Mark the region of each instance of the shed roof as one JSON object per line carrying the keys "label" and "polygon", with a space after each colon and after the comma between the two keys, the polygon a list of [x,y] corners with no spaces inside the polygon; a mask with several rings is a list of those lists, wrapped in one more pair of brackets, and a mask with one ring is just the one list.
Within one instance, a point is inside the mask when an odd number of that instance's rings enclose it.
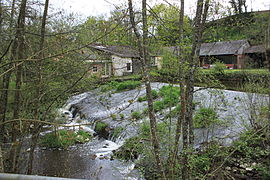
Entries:
{"label": "shed roof", "polygon": [[265,53],[266,52],[266,48],[262,45],[255,45],[257,46],[252,46],[246,49],[244,52],[248,54],[251,53]]}
{"label": "shed roof", "polygon": [[240,48],[246,48],[250,46],[248,41],[246,40],[236,40],[234,41],[228,41],[209,43],[204,43],[201,45],[200,52],[200,56],[218,55],[228,55],[237,54],[241,54],[241,52],[238,52],[242,49]]}
{"label": "shed roof", "polygon": [[103,45],[89,45],[89,47],[100,51],[115,55],[122,57],[128,57],[126,58],[136,57],[140,57],[138,51],[134,49],[129,46],[111,46],[105,45],[107,46]]}

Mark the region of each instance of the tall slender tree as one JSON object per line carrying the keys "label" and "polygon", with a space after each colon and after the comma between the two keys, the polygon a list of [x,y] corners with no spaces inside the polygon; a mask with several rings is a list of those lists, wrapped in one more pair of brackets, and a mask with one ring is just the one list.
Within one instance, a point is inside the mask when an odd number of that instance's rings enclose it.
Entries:
{"label": "tall slender tree", "polygon": [[182,174],[182,178],[185,179],[190,179],[191,177],[190,171],[188,165],[188,154],[187,152],[189,148],[193,148],[194,144],[193,119],[193,107],[194,87],[195,73],[197,69],[199,60],[199,51],[201,44],[202,35],[209,7],[210,0],[198,0],[197,2],[196,17],[195,15],[194,25],[193,40],[191,53],[188,60],[189,66],[189,70],[188,74],[186,78],[185,103],[185,113],[183,121],[183,152],[184,154],[182,164],[183,162]]}
{"label": "tall slender tree", "polygon": [[[35,107],[35,120],[39,120],[40,108],[40,103],[41,97],[40,97],[42,93],[41,90],[44,89],[40,86],[42,86],[42,77],[41,73],[42,69],[42,60],[44,57],[43,48],[44,50],[45,32],[46,22],[48,11],[49,4],[49,0],[46,0],[45,3],[43,15],[42,20],[40,35],[40,42],[38,51],[38,55],[37,60],[38,58],[37,65],[37,80],[38,78],[36,93],[35,102],[36,100]],[[29,159],[28,164],[27,174],[32,174],[33,161],[34,157],[34,151],[37,145],[37,143],[40,131],[42,127],[42,124],[35,123],[34,126],[34,130],[32,133],[32,139],[30,148],[31,148],[29,155]]]}
{"label": "tall slender tree", "polygon": [[[5,74],[3,75],[1,83],[2,90],[0,92],[0,102],[1,100],[0,107],[0,122],[5,122],[6,118],[7,107],[8,101],[9,89],[10,79],[12,71],[10,70],[13,66],[11,62],[10,64],[5,67],[3,71],[4,71]],[[14,21],[15,5],[16,0],[13,0],[12,2],[10,15],[9,24],[9,32],[8,36],[9,36],[10,45],[8,46],[7,53],[8,54],[10,46],[12,46],[11,45],[13,41],[13,51],[12,51],[10,59],[13,59],[13,53],[15,56],[15,52],[14,52],[17,46],[17,44],[13,38],[12,34],[13,34]],[[5,128],[4,124],[0,126],[0,141],[4,141],[5,139]]]}
{"label": "tall slender tree", "polygon": [[153,98],[151,92],[151,88],[149,72],[150,63],[149,56],[147,49],[148,43],[148,36],[147,15],[147,5],[146,0],[142,0],[142,7],[143,35],[143,39],[142,41],[138,30],[136,26],[134,13],[133,9],[132,0],[128,0],[129,8],[130,19],[131,25],[137,39],[137,44],[140,56],[141,62],[144,81],[146,87],[146,91],[148,106],[148,113],[150,121],[150,124],[151,138],[154,154],[157,165],[157,167],[160,171],[160,174],[163,179],[166,179],[166,177],[164,169],[163,164],[160,157],[160,152],[159,141],[158,141],[156,124],[157,124],[155,115],[153,107]]}
{"label": "tall slender tree", "polygon": [[[14,42],[12,53],[13,60],[23,60],[24,56],[25,56],[24,51],[25,44],[24,42],[25,26],[26,8],[27,0],[22,0],[21,2],[20,9],[17,26],[16,35]],[[20,62],[16,62],[18,63],[15,63],[16,69],[16,74],[15,72],[16,80],[16,90],[14,94],[13,120],[14,119],[18,119],[20,118],[21,96],[22,74],[22,70],[23,66]],[[17,123],[13,123],[12,138],[13,146],[12,144],[12,149],[10,154],[11,166],[11,172],[16,172],[17,170],[18,159],[18,155],[20,152],[20,144],[21,142],[17,140],[20,131]]]}

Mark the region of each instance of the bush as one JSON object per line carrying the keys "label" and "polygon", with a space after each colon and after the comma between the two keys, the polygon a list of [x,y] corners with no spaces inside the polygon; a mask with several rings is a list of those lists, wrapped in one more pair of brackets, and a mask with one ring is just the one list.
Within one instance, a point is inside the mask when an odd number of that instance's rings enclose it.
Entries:
{"label": "bush", "polygon": [[194,119],[194,124],[195,128],[208,128],[212,125],[215,124],[219,124],[221,121],[218,119],[217,114],[212,108],[200,108],[198,112],[195,114]]}
{"label": "bush", "polygon": [[140,81],[125,81],[123,82],[118,83],[117,88],[116,86],[116,90],[119,92],[120,91],[126,90],[130,90],[134,89],[142,84],[141,83]]}
{"label": "bush", "polygon": [[153,108],[155,113],[156,112],[160,111],[165,108],[164,102],[162,101],[155,101],[153,104]]}
{"label": "bush", "polygon": [[213,74],[219,75],[223,75],[225,73],[225,69],[227,69],[225,64],[220,62],[215,62],[217,63],[213,64],[213,68],[212,66],[211,71]]}
{"label": "bush", "polygon": [[116,120],[117,118],[116,114],[111,114],[111,116],[112,120]]}
{"label": "bush", "polygon": [[125,115],[124,117],[124,114],[120,114],[120,118],[123,119],[124,119]]}
{"label": "bush", "polygon": [[80,130],[77,132],[76,132],[69,130],[58,130],[60,131],[49,133],[47,134],[42,137],[41,136],[40,144],[43,146],[51,148],[66,148],[70,146],[75,144],[76,142],[83,143],[87,141],[91,138],[91,135],[88,133],[82,130]]}
{"label": "bush", "polygon": [[141,96],[138,98],[138,102],[142,102],[147,100],[147,97],[145,96]]}
{"label": "bush", "polygon": [[104,85],[102,85],[100,90],[101,92],[105,92],[115,89],[118,85],[119,83],[115,81],[112,81]]}
{"label": "bush", "polygon": [[135,111],[131,113],[131,118],[137,120],[141,118],[142,116],[142,114],[140,112],[136,111]]}
{"label": "bush", "polygon": [[108,126],[109,125],[103,122],[97,122],[95,127],[95,131],[99,134],[101,131],[105,130]]}
{"label": "bush", "polygon": [[116,137],[115,138],[119,136],[120,134],[124,129],[123,127],[118,127],[114,128],[113,132],[112,137]]}
{"label": "bush", "polygon": [[144,151],[144,146],[141,142],[141,138],[138,136],[134,137],[133,137],[126,140],[124,144],[118,151],[114,153],[114,156],[120,159],[129,160],[133,160],[138,158],[140,154],[142,154],[145,150]]}
{"label": "bush", "polygon": [[[150,132],[151,129],[150,124],[146,122],[145,122],[141,125],[140,130],[140,135],[142,138],[146,138],[146,139],[151,137],[151,132],[150,134],[151,130]],[[167,127],[166,123],[157,123],[157,130],[158,136],[160,136],[165,135],[166,137]]]}
{"label": "bush", "polygon": [[[152,90],[151,92],[152,96],[153,99],[157,99],[159,96],[158,97],[158,92],[156,90]],[[147,100],[147,96],[141,96],[138,98],[138,102],[142,102]]]}

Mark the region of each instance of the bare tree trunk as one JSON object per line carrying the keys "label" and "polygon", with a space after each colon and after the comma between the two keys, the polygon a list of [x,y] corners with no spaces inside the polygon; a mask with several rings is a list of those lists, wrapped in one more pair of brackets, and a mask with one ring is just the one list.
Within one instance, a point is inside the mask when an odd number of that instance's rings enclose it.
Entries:
{"label": "bare tree trunk", "polygon": [[[20,11],[18,19],[18,22],[16,34],[17,43],[18,41],[18,45],[17,52],[15,48],[13,53],[17,53],[17,59],[19,60],[24,58],[24,34],[25,18],[26,6],[27,0],[22,0],[21,2]],[[16,89],[14,97],[13,118],[14,119],[19,119],[20,115],[21,99],[21,87],[22,79],[21,81],[22,75],[22,65],[18,63],[18,64],[15,65],[17,66],[16,73]],[[20,153],[20,148],[21,142],[16,139],[18,138],[20,133],[18,125],[15,123],[13,123],[12,140],[13,143],[10,155],[10,160],[12,160],[12,164],[11,171],[16,173],[17,169],[18,161],[18,157]],[[13,57],[16,57],[16,54],[13,54]]]}
{"label": "bare tree trunk", "polygon": [[[39,110],[40,104],[40,100],[42,81],[42,77],[41,73],[42,65],[41,59],[43,58],[43,50],[45,38],[45,29],[47,16],[48,12],[49,0],[46,0],[45,3],[43,16],[42,20],[40,44],[39,51],[39,55],[38,59],[40,59],[41,60],[37,62],[38,78],[38,83],[36,99],[36,100],[35,119],[38,120],[39,119],[39,115],[40,109]],[[34,157],[34,151],[37,145],[37,143],[39,136],[40,131],[43,125],[36,123],[34,127],[34,130],[32,136],[31,149],[29,155],[28,167],[27,174],[32,174],[33,163]]]}
{"label": "bare tree trunk", "polygon": [[156,119],[153,108],[153,100],[151,92],[151,87],[149,73],[149,65],[150,65],[148,57],[148,53],[146,48],[148,44],[148,36],[147,17],[146,0],[142,0],[142,6],[143,28],[143,43],[142,43],[139,32],[138,31],[136,27],[135,18],[133,10],[132,0],[128,0],[130,17],[130,21],[134,32],[137,39],[137,44],[139,51],[140,54],[143,73],[144,81],[145,79],[146,92],[148,104],[148,113],[150,121],[151,131],[151,136],[153,149],[158,171],[159,171],[162,178],[166,180],[163,164],[160,157],[160,151],[159,144],[157,136],[156,127]]}

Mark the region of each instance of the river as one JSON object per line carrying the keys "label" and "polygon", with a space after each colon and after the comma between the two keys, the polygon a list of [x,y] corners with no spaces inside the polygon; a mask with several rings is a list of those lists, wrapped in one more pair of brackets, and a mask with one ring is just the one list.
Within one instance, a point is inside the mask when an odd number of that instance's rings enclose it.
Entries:
{"label": "river", "polygon": [[[145,89],[143,85],[141,88],[117,93],[113,93],[109,92],[101,93],[99,89],[71,97],[61,111],[69,121],[69,124],[84,123],[94,122],[100,120],[109,124],[108,135],[107,139],[96,136],[91,142],[76,145],[65,150],[38,148],[35,153],[34,174],[62,177],[107,180],[118,180],[126,179],[135,180],[144,179],[142,174],[135,168],[134,162],[129,162],[112,159],[111,154],[120,147],[126,139],[136,135],[140,124],[146,117],[138,121],[131,121],[130,114],[134,111],[142,111],[147,106],[145,102],[139,102],[135,100],[140,96],[145,95]],[[229,145],[243,129],[247,128],[252,117],[251,114],[256,115],[261,107],[265,102],[266,97],[262,95],[226,90],[208,89],[198,90],[201,88],[195,88],[196,92],[194,98],[196,105],[196,109],[203,107],[212,107],[218,114],[219,118],[224,121],[226,125],[221,127],[212,127],[211,131],[208,129],[195,129],[195,143],[197,147],[202,143],[211,139],[217,139],[225,145]],[[112,130],[118,127],[121,127],[125,130],[116,137],[112,137]],[[152,88],[158,90],[167,83],[152,83]],[[80,127],[93,133],[94,125]],[[157,119],[164,119],[164,113],[157,113]],[[123,113],[124,119],[118,116]],[[113,113],[117,118],[112,118]]]}

